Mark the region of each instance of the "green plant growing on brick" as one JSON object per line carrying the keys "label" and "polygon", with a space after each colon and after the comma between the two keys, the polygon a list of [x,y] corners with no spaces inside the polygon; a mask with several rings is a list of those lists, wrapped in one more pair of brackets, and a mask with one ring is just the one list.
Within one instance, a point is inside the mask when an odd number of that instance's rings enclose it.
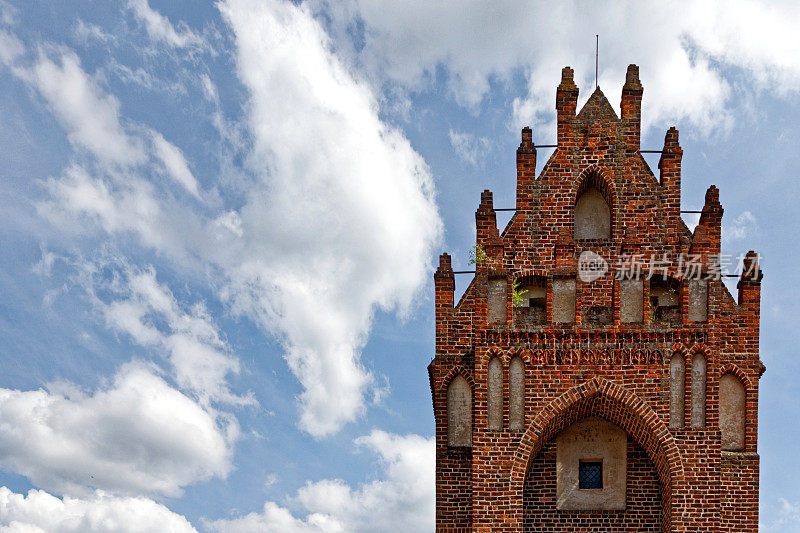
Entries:
{"label": "green plant growing on brick", "polygon": [[521,280],[517,278],[513,281],[512,290],[512,302],[514,307],[523,307],[527,302],[525,295],[530,291],[526,290],[521,290]]}
{"label": "green plant growing on brick", "polygon": [[470,251],[470,257],[469,264],[473,264],[477,265],[482,263],[486,261],[488,257],[483,248],[482,244],[476,244]]}

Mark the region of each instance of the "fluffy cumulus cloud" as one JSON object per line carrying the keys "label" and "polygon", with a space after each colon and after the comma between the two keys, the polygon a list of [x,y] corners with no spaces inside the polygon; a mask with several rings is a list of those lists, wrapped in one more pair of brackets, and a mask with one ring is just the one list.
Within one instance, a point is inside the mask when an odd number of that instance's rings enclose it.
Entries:
{"label": "fluffy cumulus cloud", "polygon": [[114,497],[98,491],[84,498],[65,497],[61,499],[41,490],[30,490],[27,495],[15,493],[5,487],[0,487],[0,532],[9,533],[197,533],[185,518],[172,512],[162,505],[144,497]]}
{"label": "fluffy cumulus cloud", "polygon": [[509,80],[520,74],[527,80],[528,94],[514,101],[513,127],[526,123],[552,128],[555,87],[562,66],[573,65],[584,98],[591,92],[594,79],[594,55],[595,33],[600,35],[600,85],[613,105],[617,104],[627,64],[639,63],[645,91],[643,118],[649,125],[681,120],[708,134],[728,126],[732,117],[729,109],[736,86],[729,76],[738,68],[761,88],[782,93],[796,91],[800,77],[800,43],[795,37],[795,22],[800,16],[800,7],[794,2],[752,2],[741,0],[720,4],[711,0],[658,3],[625,2],[613,4],[571,1],[554,3],[486,3],[479,0],[436,2],[416,1],[390,4],[379,0],[350,0],[346,2],[318,1],[317,6],[334,16],[333,26],[343,42],[349,41],[352,27],[363,28],[363,44],[355,47],[359,59],[378,79],[395,81],[415,90],[424,89],[440,67],[448,74],[450,90],[458,102],[475,109],[490,89],[490,82]]}
{"label": "fluffy cumulus cloud", "polygon": [[38,486],[61,493],[85,495],[94,487],[121,493],[140,493],[178,496],[187,484],[215,476],[226,476],[232,467],[232,445],[238,435],[238,426],[234,421],[220,417],[172,387],[151,369],[140,364],[129,364],[122,367],[107,386],[88,394],[68,384],[53,384],[46,390],[25,391],[0,389],[0,463],[4,468],[26,476]]}
{"label": "fluffy cumulus cloud", "polygon": [[[245,114],[247,165],[238,171],[249,175],[237,205],[206,209],[207,205],[220,205],[218,196],[205,198],[180,151],[159,133],[121,117],[119,102],[84,70],[74,53],[64,50],[31,56],[12,35],[0,40],[0,56],[15,75],[37,91],[61,120],[76,147],[89,157],[75,162],[45,183],[49,196],[38,204],[39,212],[59,227],[83,233],[91,227],[112,235],[129,236],[188,267],[209,272],[220,297],[235,312],[249,317],[282,340],[288,364],[302,385],[300,426],[314,435],[328,435],[363,413],[373,378],[359,360],[376,309],[406,312],[429,274],[431,252],[442,233],[429,169],[401,132],[380,120],[378,103],[370,85],[355,78],[332,51],[327,35],[305,6],[277,1],[230,0],[218,6],[235,37],[237,72],[249,96]],[[168,348],[175,360],[180,336],[152,341]],[[137,305],[140,313],[158,312],[141,301],[127,306],[128,319]],[[198,206],[184,200],[181,190],[208,202]],[[164,183],[152,178],[165,172],[174,179]],[[148,4],[133,2],[132,7],[143,11]],[[111,325],[124,330],[126,326],[112,320]]]}
{"label": "fluffy cumulus cloud", "polygon": [[261,184],[250,195],[240,214],[244,246],[235,268],[230,269],[229,295],[235,307],[258,317],[262,323],[285,339],[289,364],[304,386],[302,427],[315,434],[328,434],[363,411],[364,390],[372,379],[359,362],[358,350],[364,344],[375,307],[407,309],[429,270],[430,253],[441,232],[428,168],[401,132],[380,121],[376,101],[368,86],[355,80],[331,52],[326,34],[304,7],[277,1],[229,0],[220,7],[236,36],[238,73],[250,93],[249,124],[254,143],[251,166]]}
{"label": "fluffy cumulus cloud", "polygon": [[429,531],[434,521],[434,441],[414,435],[400,436],[377,430],[356,440],[356,445],[378,455],[383,472],[382,479],[366,483],[354,489],[340,480],[325,480],[307,484],[299,490],[290,503],[304,512],[305,518],[296,517],[289,509],[268,501],[260,513],[252,513],[235,519],[215,521],[209,524],[212,530],[218,533],[240,533],[259,532],[292,533],[333,532],[372,533],[404,531]]}

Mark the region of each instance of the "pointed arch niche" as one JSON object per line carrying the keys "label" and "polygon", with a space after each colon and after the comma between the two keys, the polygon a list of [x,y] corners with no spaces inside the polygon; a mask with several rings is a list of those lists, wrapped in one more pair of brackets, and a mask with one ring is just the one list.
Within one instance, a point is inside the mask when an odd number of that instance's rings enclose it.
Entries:
{"label": "pointed arch niche", "polygon": [[613,222],[612,212],[613,200],[613,195],[607,182],[595,168],[585,173],[577,190],[574,208],[574,240],[610,240],[612,236]]}
{"label": "pointed arch niche", "polygon": [[463,375],[457,374],[449,384],[447,390],[447,411],[448,445],[452,447],[468,447],[472,445],[472,391],[469,383]]}
{"label": "pointed arch niche", "polygon": [[[592,524],[585,522],[564,527],[564,521],[575,517],[559,515],[556,506],[556,469],[551,467],[549,473],[538,467],[545,461],[556,461],[557,449],[552,446],[553,438],[574,424],[589,417],[597,417],[617,426],[628,435],[627,452],[636,461],[627,463],[634,471],[645,472],[656,506],[647,505],[648,527],[630,527],[638,531],[672,531],[674,527],[680,527],[683,510],[681,496],[684,479],[681,457],[673,437],[666,425],[647,403],[623,387],[600,378],[596,378],[571,389],[552,401],[528,424],[515,453],[508,491],[510,506],[508,510],[509,519],[523,526],[522,531],[576,530],[579,526],[593,530],[617,530],[619,523],[612,525],[603,522],[614,515],[592,514]],[[542,490],[548,490],[546,504],[552,512],[544,512],[536,503]],[[587,456],[589,460],[598,458]]]}

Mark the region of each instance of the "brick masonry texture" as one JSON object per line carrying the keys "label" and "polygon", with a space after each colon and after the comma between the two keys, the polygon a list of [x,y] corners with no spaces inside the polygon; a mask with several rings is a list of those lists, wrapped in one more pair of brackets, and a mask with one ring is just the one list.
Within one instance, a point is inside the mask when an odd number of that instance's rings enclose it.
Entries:
{"label": "brick masonry texture", "polygon": [[[598,88],[579,112],[572,69],[564,68],[556,93],[558,147],[537,175],[537,152],[532,131],[525,127],[517,154],[517,210],[502,233],[498,230],[491,191],[483,191],[476,214],[477,243],[487,252],[459,303],[454,301],[455,282],[449,254],[442,254],[435,276],[436,340],[435,357],[428,367],[436,428],[436,528],[437,532],[614,531],[757,532],[758,525],[759,458],[757,454],[758,383],[765,369],[758,356],[761,273],[755,252],[748,253],[735,300],[719,279],[709,278],[705,314],[701,313],[703,297],[681,276],[680,256],[699,255],[703,273],[712,274],[719,251],[722,213],[717,187],[709,186],[699,224],[690,232],[680,217],[681,149],[676,128],[668,129],[656,176],[639,152],[642,89],[636,65],[629,66],[623,91],[619,118]],[[628,435],[628,483],[626,511],[558,511],[555,502],[555,437],[571,424],[595,415],[621,427]],[[651,308],[650,281],[643,279],[641,321],[622,320],[620,283],[612,269],[589,283],[577,277],[579,256],[590,250],[614,264],[628,254],[669,258],[664,266],[671,283],[653,284],[654,293],[670,286],[676,306]],[[744,446],[732,451],[722,449],[719,382],[728,373],[744,386]],[[469,383],[472,395],[472,446],[449,446],[447,386],[459,374]],[[582,192],[598,190],[610,207],[610,238],[574,239],[574,207]],[[521,278],[545,280],[547,297],[543,320],[513,305],[513,281]],[[488,363],[495,357],[502,363],[501,428],[488,429]],[[670,362],[675,355],[684,359],[682,423],[670,425]],[[553,285],[564,286],[559,280],[575,280],[574,322],[555,322],[565,309],[554,309]],[[705,421],[698,421],[692,398],[702,386],[692,383],[692,360],[697,353],[706,358]],[[524,397],[512,399],[509,381],[510,363],[516,357],[524,363]],[[523,423],[510,424],[510,405],[522,406]],[[626,299],[639,292],[625,290]]]}

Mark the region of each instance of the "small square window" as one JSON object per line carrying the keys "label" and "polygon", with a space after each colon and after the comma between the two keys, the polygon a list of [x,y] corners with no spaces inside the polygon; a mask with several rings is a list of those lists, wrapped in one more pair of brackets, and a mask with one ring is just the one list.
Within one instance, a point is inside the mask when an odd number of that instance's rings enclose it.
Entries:
{"label": "small square window", "polygon": [[603,489],[603,478],[602,461],[587,461],[581,460],[579,463],[579,489]]}

